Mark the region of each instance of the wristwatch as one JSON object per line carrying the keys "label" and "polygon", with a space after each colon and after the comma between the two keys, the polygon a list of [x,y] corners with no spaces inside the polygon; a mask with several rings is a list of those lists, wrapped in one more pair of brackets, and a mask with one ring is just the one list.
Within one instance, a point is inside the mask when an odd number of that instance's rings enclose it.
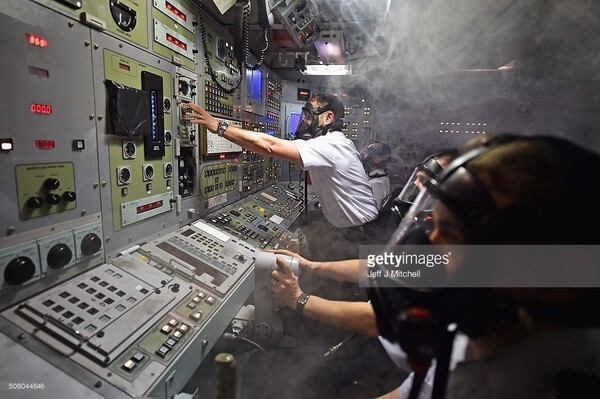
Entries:
{"label": "wristwatch", "polygon": [[218,124],[218,128],[216,133],[222,138],[225,131],[228,127],[229,126],[226,122],[222,121],[219,121]]}
{"label": "wristwatch", "polygon": [[303,293],[297,298],[296,303],[296,312],[302,316],[304,307],[310,297],[310,295]]}

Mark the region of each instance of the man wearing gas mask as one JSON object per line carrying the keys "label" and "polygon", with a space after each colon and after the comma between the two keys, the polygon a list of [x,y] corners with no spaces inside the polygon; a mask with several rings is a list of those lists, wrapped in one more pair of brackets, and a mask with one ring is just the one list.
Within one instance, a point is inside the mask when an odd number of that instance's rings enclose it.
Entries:
{"label": "man wearing gas mask", "polygon": [[[437,282],[424,286],[412,281],[395,278],[374,282],[369,290],[380,333],[389,340],[400,344],[415,372],[398,390],[385,396],[389,398],[471,398],[476,399],[598,397],[600,370],[600,321],[597,316],[600,297],[597,250],[600,239],[597,233],[600,217],[597,207],[600,202],[600,182],[597,175],[600,156],[561,138],[501,135],[472,148],[452,163],[438,180],[429,180],[395,233],[386,251],[415,244],[439,253],[449,246],[461,246],[459,257],[436,274]],[[462,356],[465,360],[448,373],[452,344],[456,331],[469,336],[468,345]],[[433,202],[433,230],[428,233],[413,217]],[[565,211],[565,200],[571,211]]]}
{"label": "man wearing gas mask", "polygon": [[390,181],[387,170],[387,166],[391,159],[391,149],[388,144],[378,141],[374,141],[360,151],[360,157],[368,177],[371,188],[379,210],[389,198],[390,194]]}
{"label": "man wearing gas mask", "polygon": [[283,159],[296,164],[310,173],[312,189],[320,203],[324,216],[331,225],[337,228],[345,228],[361,226],[375,219],[379,213],[365,172],[360,161],[360,156],[353,143],[341,131],[345,112],[343,104],[334,96],[326,94],[319,94],[312,97],[302,109],[302,115],[296,130],[296,136],[305,139],[291,141],[285,140],[263,133],[246,130],[220,122],[202,108],[192,103],[187,106],[194,112],[186,112],[192,122],[204,126],[211,132],[219,135],[249,150],[265,156]]}

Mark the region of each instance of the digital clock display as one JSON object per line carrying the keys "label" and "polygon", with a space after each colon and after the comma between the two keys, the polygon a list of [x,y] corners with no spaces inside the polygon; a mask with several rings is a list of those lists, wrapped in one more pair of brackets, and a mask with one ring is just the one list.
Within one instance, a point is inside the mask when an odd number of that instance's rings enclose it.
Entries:
{"label": "digital clock display", "polygon": [[33,103],[32,103],[30,107],[30,111],[33,113],[38,114],[48,115],[52,114],[52,106],[43,104]]}
{"label": "digital clock display", "polygon": [[48,47],[48,42],[46,38],[33,34],[27,33],[26,36],[27,40],[29,44],[43,48]]}
{"label": "digital clock display", "polygon": [[136,208],[137,214],[139,214],[150,211],[154,209],[161,208],[163,205],[163,201],[161,200],[139,206]]}
{"label": "digital clock display", "polygon": [[173,5],[167,1],[166,2],[166,8],[170,11],[176,16],[184,21],[188,20],[187,19],[186,14],[182,12]]}
{"label": "digital clock display", "polygon": [[55,147],[55,141],[53,140],[34,140],[34,148],[36,149],[47,150],[54,149]]}
{"label": "digital clock display", "polygon": [[184,50],[187,51],[187,44],[178,39],[171,35],[167,33],[166,34],[166,40],[170,42]]}

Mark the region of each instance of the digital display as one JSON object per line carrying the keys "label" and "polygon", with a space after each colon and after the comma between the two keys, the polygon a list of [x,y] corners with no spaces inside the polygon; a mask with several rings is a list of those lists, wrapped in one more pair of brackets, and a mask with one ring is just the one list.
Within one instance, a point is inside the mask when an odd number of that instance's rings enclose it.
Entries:
{"label": "digital display", "polygon": [[137,214],[140,214],[154,209],[161,208],[163,205],[163,200],[159,200],[161,201],[157,201],[142,205],[137,207],[136,210]]}
{"label": "digital display", "polygon": [[166,8],[170,11],[176,16],[184,21],[188,20],[186,14],[182,12],[173,5],[170,2],[166,1]]}
{"label": "digital display", "polygon": [[119,68],[124,70],[129,71],[131,70],[131,67],[128,65],[121,63],[119,63]]}
{"label": "digital display", "polygon": [[30,74],[42,78],[49,78],[49,71],[45,69],[41,68],[33,67],[34,66],[29,66],[28,69]]}
{"label": "digital display", "polygon": [[48,115],[52,114],[52,107],[49,105],[40,104],[36,103],[32,103],[30,107],[30,111],[33,113],[37,114],[41,114]]}
{"label": "digital display", "polygon": [[48,42],[46,38],[36,35],[28,33],[26,35],[27,40],[29,44],[43,48],[47,47],[48,46]]}
{"label": "digital display", "polygon": [[298,88],[297,95],[297,100],[302,101],[308,101],[310,98],[310,90],[308,89]]}
{"label": "digital display", "polygon": [[253,71],[248,68],[246,72],[247,80],[247,84],[248,96],[252,99],[259,101],[263,100],[262,99],[262,71],[259,69]]}
{"label": "digital display", "polygon": [[302,114],[298,113],[291,113],[290,115],[289,124],[288,129],[289,127],[289,131],[288,135],[290,139],[296,138],[295,137],[295,133]]}
{"label": "digital display", "polygon": [[166,40],[175,45],[186,51],[187,51],[187,44],[174,37],[168,33],[166,33]]}
{"label": "digital display", "polygon": [[47,150],[54,149],[55,147],[55,141],[53,140],[34,140],[34,148],[36,149]]}

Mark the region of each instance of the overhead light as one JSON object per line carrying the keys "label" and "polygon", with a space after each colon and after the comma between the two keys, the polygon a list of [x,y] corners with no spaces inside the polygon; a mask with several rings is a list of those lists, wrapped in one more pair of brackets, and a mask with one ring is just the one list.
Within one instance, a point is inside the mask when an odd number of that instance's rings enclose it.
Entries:
{"label": "overhead light", "polygon": [[306,65],[306,69],[304,71],[300,71],[305,75],[352,75],[352,70],[351,65],[325,65],[320,64],[316,65]]}
{"label": "overhead light", "polygon": [[343,61],[343,56],[345,51],[343,35],[343,31],[322,31],[317,40],[315,40],[314,44],[320,59],[324,60],[326,64],[341,64]]}

